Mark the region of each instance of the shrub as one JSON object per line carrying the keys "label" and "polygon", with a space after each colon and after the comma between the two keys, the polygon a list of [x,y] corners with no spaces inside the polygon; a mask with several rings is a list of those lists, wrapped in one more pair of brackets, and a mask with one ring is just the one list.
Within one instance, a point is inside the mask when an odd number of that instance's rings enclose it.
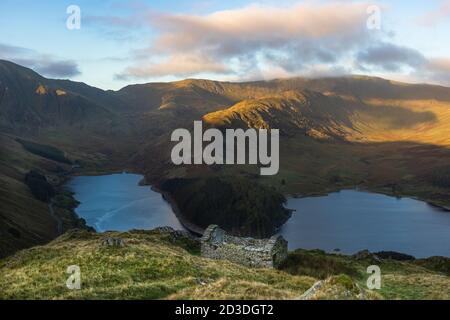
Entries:
{"label": "shrub", "polygon": [[28,151],[36,155],[52,160],[63,163],[71,164],[70,160],[66,158],[64,152],[55,147],[47,145],[40,144],[33,142],[20,139],[17,139],[18,142],[21,143],[24,148]]}

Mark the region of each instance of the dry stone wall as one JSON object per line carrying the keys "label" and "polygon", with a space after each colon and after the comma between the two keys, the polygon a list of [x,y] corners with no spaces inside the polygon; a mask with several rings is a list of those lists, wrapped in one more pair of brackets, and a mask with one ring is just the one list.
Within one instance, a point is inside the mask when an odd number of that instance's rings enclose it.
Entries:
{"label": "dry stone wall", "polygon": [[210,225],[205,231],[201,239],[201,252],[202,256],[214,259],[223,259],[251,267],[276,268],[287,258],[287,241],[281,236],[274,236],[269,239],[258,239],[237,237],[229,235],[223,230],[216,225]]}

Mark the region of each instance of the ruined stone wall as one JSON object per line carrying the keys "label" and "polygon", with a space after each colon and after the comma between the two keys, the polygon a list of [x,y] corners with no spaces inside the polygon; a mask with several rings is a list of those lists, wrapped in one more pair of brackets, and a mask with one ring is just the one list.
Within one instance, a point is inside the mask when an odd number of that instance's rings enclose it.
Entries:
{"label": "ruined stone wall", "polygon": [[235,237],[227,234],[216,225],[210,225],[205,231],[201,241],[201,250],[202,256],[214,259],[223,259],[251,267],[260,267],[271,268],[276,267],[287,258],[287,242],[282,236],[275,236],[269,239],[259,239]]}

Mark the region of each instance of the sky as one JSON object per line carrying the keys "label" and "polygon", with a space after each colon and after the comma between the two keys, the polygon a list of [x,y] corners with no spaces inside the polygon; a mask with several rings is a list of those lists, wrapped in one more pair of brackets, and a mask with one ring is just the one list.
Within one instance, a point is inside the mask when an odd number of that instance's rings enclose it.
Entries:
{"label": "sky", "polygon": [[[175,1],[63,0],[0,0],[0,59],[9,60],[33,69],[46,77],[79,81],[104,89],[116,90],[129,84],[197,78],[231,81],[265,80],[295,76],[316,77],[361,74],[408,82],[423,82],[450,86],[450,0],[411,1],[401,0],[371,2],[339,0],[325,1],[321,0],[291,1],[179,0]],[[67,28],[67,20],[74,22],[72,12],[67,12],[68,7],[74,5],[80,9],[80,28]]]}

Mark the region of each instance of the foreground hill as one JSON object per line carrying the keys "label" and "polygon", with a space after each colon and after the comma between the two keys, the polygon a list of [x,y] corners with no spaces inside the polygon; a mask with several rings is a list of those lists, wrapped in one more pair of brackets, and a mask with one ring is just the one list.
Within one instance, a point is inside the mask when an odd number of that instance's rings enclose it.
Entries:
{"label": "foreground hill", "polygon": [[[319,251],[296,251],[290,253],[287,261],[279,270],[250,268],[224,261],[212,260],[200,257],[197,241],[170,230],[157,229],[152,231],[134,231],[126,233],[115,233],[95,234],[82,231],[71,231],[45,246],[25,250],[0,261],[0,299],[229,299],[383,299],[450,299],[449,261],[443,258],[401,262],[392,260],[377,261],[382,271],[382,290],[375,292],[366,289],[367,266],[374,263],[373,256],[369,255],[355,258],[337,255],[327,255]],[[67,266],[78,265],[81,270],[81,290],[70,290],[66,289]],[[111,236],[124,240],[124,246],[106,246],[102,243]],[[320,288],[303,295],[317,280],[322,280]]]}

